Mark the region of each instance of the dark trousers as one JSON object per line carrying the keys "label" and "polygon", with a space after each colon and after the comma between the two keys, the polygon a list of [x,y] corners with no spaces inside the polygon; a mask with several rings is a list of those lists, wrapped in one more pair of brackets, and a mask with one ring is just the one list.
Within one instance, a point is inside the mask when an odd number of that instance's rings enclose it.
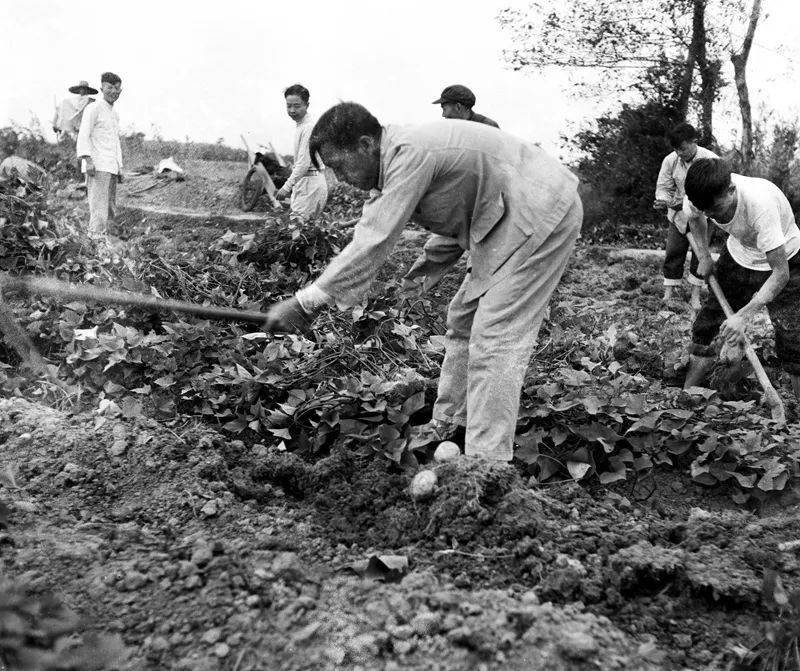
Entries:
{"label": "dark trousers", "polygon": [[[674,223],[669,222],[666,240],[666,247],[663,268],[664,286],[679,286],[682,282],[686,257],[687,253],[690,249],[690,244],[686,235],[680,232]],[[697,275],[698,259],[693,252],[689,272],[689,282],[694,285],[700,286],[704,285],[704,280]]]}
{"label": "dark trousers", "polygon": [[[800,252],[789,260],[790,280],[780,293],[767,307],[775,333],[776,353],[784,369],[792,375],[800,375]],[[720,256],[715,273],[724,294],[734,312],[745,306],[771,275],[771,271],[757,271],[744,268],[735,262],[725,246]],[[709,293],[693,324],[693,340],[690,352],[698,356],[715,356],[716,352],[711,344],[726,317],[713,292]]]}

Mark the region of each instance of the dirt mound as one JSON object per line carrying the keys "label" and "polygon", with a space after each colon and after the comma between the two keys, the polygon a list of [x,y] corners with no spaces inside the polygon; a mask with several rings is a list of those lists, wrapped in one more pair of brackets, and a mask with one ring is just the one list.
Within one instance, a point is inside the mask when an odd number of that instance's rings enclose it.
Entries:
{"label": "dirt mound", "polygon": [[[348,568],[361,554],[321,535],[317,524],[329,525],[346,488],[359,486],[359,479],[342,480],[337,491],[333,481],[354,470],[346,455],[335,455],[310,467],[290,455],[262,454],[195,424],[166,426],[150,420],[130,421],[100,413],[71,415],[19,399],[0,400],[3,451],[0,496],[8,505],[2,560],[3,576],[27,587],[30,600],[54,592],[86,619],[77,634],[87,640],[94,633],[119,634],[127,647],[127,659],[119,668],[200,670],[281,668],[286,670],[353,668],[463,669],[474,668],[537,669],[655,669],[660,656],[655,647],[632,640],[604,618],[585,612],[582,607],[540,604],[536,593],[511,589],[476,589],[416,560],[400,583],[384,584],[353,575]],[[457,470],[443,474],[441,494],[477,498],[480,509],[500,508],[519,483],[505,468],[485,467],[472,474]],[[409,477],[400,473],[379,473],[376,467],[363,470],[378,485],[358,498],[365,521],[371,494],[393,491],[395,512],[403,510],[421,535],[435,506],[451,511],[437,495],[427,512],[412,509],[405,488]],[[284,491],[307,497],[321,513],[325,497],[330,495],[328,512],[312,521],[290,511]],[[258,489],[268,506],[240,501],[250,471],[275,483]],[[370,516],[378,539],[378,526],[391,527],[391,506]],[[454,528],[443,516],[439,529]]]}

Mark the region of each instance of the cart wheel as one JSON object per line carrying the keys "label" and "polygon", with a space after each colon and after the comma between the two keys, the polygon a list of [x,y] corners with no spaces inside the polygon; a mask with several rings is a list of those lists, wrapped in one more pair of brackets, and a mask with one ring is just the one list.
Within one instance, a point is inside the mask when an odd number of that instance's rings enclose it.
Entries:
{"label": "cart wheel", "polygon": [[255,167],[251,167],[245,176],[240,186],[240,206],[243,211],[249,211],[253,209],[257,203],[264,190],[264,184],[260,175]]}

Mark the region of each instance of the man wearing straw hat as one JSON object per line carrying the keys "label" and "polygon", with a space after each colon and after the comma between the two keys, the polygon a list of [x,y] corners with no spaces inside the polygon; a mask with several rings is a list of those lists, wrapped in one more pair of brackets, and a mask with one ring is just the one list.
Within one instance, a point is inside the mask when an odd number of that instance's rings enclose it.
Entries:
{"label": "man wearing straw hat", "polygon": [[86,80],[81,80],[76,85],[69,87],[68,91],[73,95],[64,98],[57,108],[53,121],[53,129],[59,141],[70,140],[74,142],[77,136],[84,111],[87,105],[95,100],[89,96],[99,93],[97,89],[90,87]]}

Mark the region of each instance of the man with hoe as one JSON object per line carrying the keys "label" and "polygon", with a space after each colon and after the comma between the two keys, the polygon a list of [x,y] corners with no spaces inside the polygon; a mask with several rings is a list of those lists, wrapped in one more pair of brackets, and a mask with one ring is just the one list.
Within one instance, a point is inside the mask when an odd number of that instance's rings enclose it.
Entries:
{"label": "man with hoe", "polygon": [[[703,158],[716,158],[716,153],[697,145],[697,134],[693,126],[687,123],[681,123],[671,130],[667,136],[673,151],[664,158],[657,180],[654,207],[667,211],[668,228],[666,240],[665,258],[663,266],[664,302],[671,300],[673,288],[681,286],[683,278],[685,260],[690,247],[686,234],[687,230],[687,222],[683,211],[684,187],[687,171],[695,160]],[[697,274],[698,259],[692,254],[689,273],[689,283],[692,288],[690,304],[693,309],[700,309],[700,291],[705,282]]]}
{"label": "man with hoe", "polygon": [[[768,180],[733,174],[723,160],[706,158],[695,161],[688,170],[685,183],[686,199],[683,210],[699,249],[699,274],[705,277],[714,273],[735,314],[727,318],[713,293],[709,294],[694,322],[689,371],[685,383],[685,387],[700,385],[715,363],[715,351],[712,344],[718,332],[724,347],[734,350],[743,346],[746,327],[760,309],[766,307],[775,331],[776,354],[789,374],[795,394],[800,401],[800,232],[787,198],[778,187]],[[706,242],[707,217],[730,235],[715,267]]]}
{"label": "man with hoe", "polygon": [[450,119],[459,119],[477,122],[497,128],[500,127],[495,121],[481,114],[476,113],[472,109],[476,101],[476,97],[470,89],[462,85],[452,85],[445,88],[437,100],[432,103],[441,105],[442,111],[442,117]]}
{"label": "man with hoe", "polygon": [[447,254],[429,254],[427,245],[406,278],[440,274],[469,249],[473,263],[448,309],[444,360],[430,429],[433,441],[449,438],[459,424],[465,427],[466,454],[510,462],[523,380],[550,297],[559,282],[580,231],[582,212],[575,175],[537,146],[482,124],[455,124],[443,121],[417,126],[382,126],[368,110],[355,103],[341,103],[328,110],[315,125],[310,142],[311,157],[320,157],[342,180],[371,193],[349,245],[334,259],[318,279],[291,298],[270,307],[264,326],[271,331],[306,327],[324,304],[351,307],[360,301],[410,219],[455,243]]}

